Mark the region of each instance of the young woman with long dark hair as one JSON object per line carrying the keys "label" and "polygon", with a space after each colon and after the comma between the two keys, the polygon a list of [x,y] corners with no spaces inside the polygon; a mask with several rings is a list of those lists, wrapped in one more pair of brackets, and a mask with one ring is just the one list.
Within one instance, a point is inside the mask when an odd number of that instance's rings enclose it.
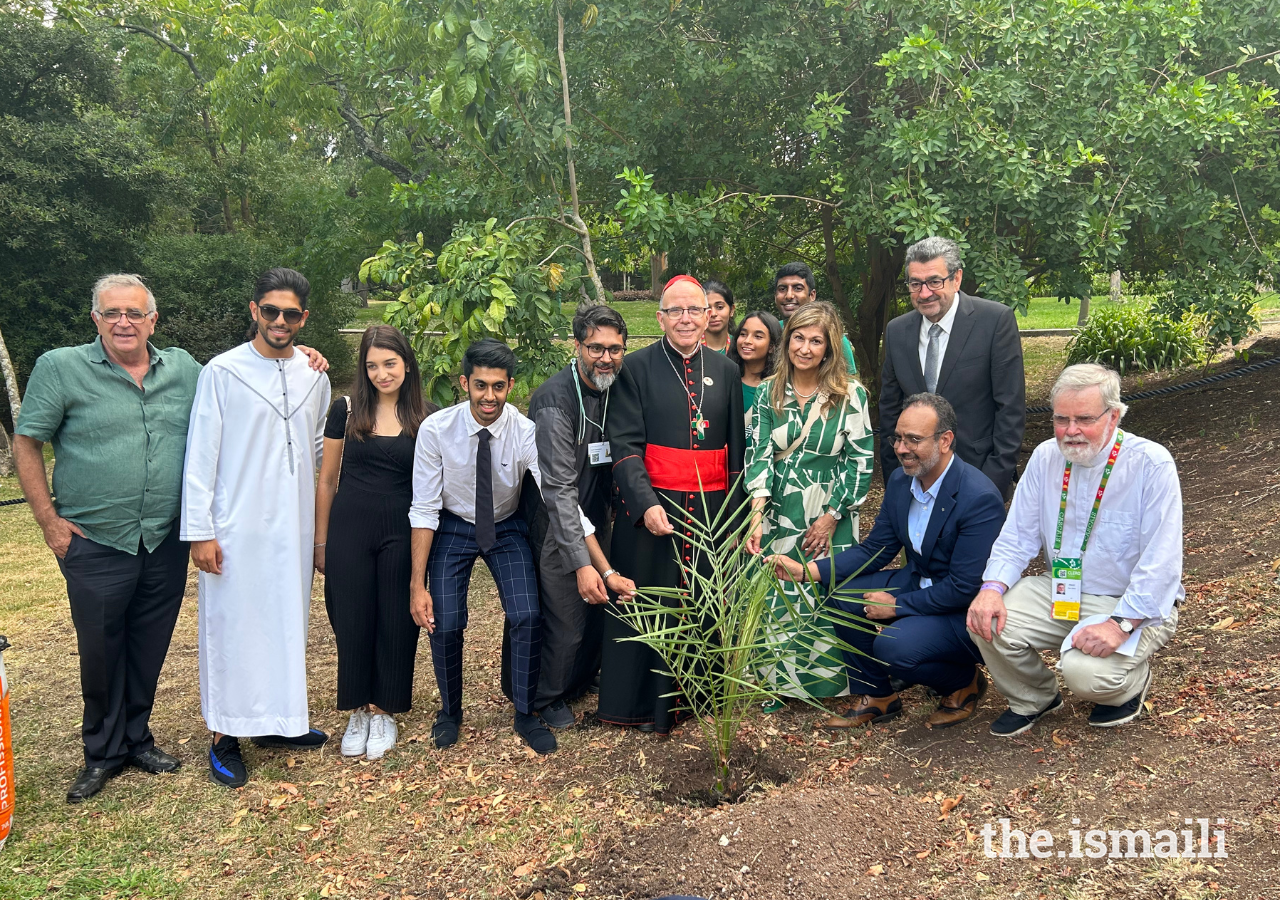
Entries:
{"label": "young woman with long dark hair", "polygon": [[767,311],[757,310],[747,314],[737,329],[728,351],[728,358],[738,364],[740,369],[749,443],[757,391],[763,380],[771,376],[775,368],[782,337],[782,328],[776,317]]}
{"label": "young woman with long dark hair", "polygon": [[418,363],[404,335],[391,325],[373,325],[365,331],[360,344],[357,380],[350,396],[336,399],[330,409],[324,435],[324,453],[317,485],[314,565],[325,577],[325,603],[338,646],[338,708],[353,710],[341,747],[343,755],[376,759],[395,746],[398,734],[393,714],[409,711],[419,629],[409,613],[409,589],[411,558],[409,518],[415,440],[420,423],[436,408],[424,400]]}

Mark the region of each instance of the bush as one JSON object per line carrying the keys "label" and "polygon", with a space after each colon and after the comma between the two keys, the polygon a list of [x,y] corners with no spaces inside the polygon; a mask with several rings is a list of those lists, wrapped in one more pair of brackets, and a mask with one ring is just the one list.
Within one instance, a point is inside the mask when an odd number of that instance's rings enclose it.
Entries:
{"label": "bush", "polygon": [[1202,318],[1190,313],[1176,319],[1136,306],[1103,308],[1091,315],[1085,327],[1072,339],[1067,348],[1067,365],[1093,361],[1108,366],[1123,374],[1132,371],[1170,369],[1197,363],[1205,356],[1205,345]]}
{"label": "bush", "polygon": [[[251,323],[248,306],[256,278],[269,267],[288,264],[274,245],[246,232],[228,235],[189,233],[151,235],[141,247],[141,271],[156,296],[160,315],[153,341],[159,347],[178,346],[190,352],[200,363],[243,342]],[[349,320],[354,299],[341,297],[339,289],[313,281],[309,309],[311,314],[298,340],[321,351],[330,359],[330,377],[339,380],[348,377],[354,365],[351,350],[337,330]]]}

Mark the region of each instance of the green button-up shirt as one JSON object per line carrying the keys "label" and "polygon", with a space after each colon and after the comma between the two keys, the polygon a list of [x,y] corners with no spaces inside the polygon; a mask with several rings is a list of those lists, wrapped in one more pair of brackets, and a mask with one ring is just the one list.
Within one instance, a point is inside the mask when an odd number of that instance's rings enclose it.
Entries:
{"label": "green button-up shirt", "polygon": [[126,370],[110,361],[98,337],[93,343],[49,351],[39,358],[30,377],[15,432],[54,446],[53,490],[59,515],[79,526],[89,540],[135,555],[141,542],[150,552],[163,542],[179,513],[188,422],[201,366],[186,351],[176,348],[157,350],[149,344],[150,366],[140,389]]}

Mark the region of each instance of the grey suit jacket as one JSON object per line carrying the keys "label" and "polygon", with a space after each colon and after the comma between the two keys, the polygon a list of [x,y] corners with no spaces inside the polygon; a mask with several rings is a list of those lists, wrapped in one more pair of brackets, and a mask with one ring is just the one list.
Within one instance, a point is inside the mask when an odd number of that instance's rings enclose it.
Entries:
{"label": "grey suit jacket", "polygon": [[[988,476],[1007,500],[1010,495],[1026,419],[1025,375],[1020,337],[1013,311],[1005,305],[958,292],[956,302],[958,308],[939,373],[937,391],[954,406],[958,420],[956,454]],[[894,429],[906,397],[926,390],[919,354],[921,314],[914,310],[892,320],[887,326],[879,408],[882,463],[886,479],[898,464],[893,448]]]}

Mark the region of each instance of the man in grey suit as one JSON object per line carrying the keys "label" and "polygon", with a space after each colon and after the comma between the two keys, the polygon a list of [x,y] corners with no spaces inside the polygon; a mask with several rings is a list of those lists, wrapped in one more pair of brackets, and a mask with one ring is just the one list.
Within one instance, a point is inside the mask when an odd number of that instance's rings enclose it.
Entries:
{"label": "man in grey suit", "polygon": [[958,244],[945,238],[929,237],[909,247],[905,257],[907,282],[914,311],[895,318],[887,326],[879,405],[882,465],[886,480],[898,463],[891,440],[905,398],[919,392],[938,392],[954,406],[959,423],[955,448],[961,458],[987,475],[1007,500],[1010,495],[1025,426],[1025,376],[1020,338],[1013,311],[1005,305],[960,292],[963,270]]}

